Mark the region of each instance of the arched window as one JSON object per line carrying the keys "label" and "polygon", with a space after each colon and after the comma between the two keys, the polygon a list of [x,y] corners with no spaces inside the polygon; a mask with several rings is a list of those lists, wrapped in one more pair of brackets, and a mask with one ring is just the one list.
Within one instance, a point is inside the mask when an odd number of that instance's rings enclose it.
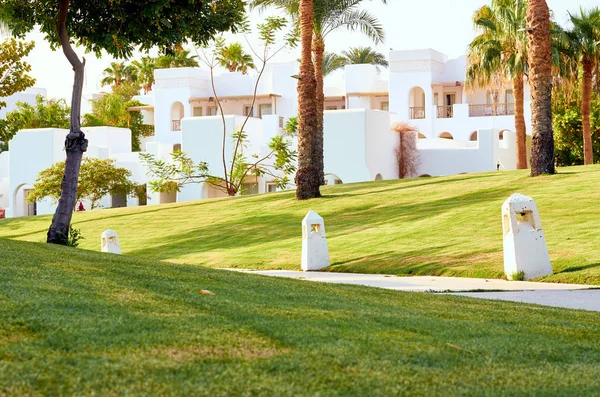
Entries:
{"label": "arched window", "polygon": [[470,141],[478,141],[478,131],[475,131],[471,133],[470,137]]}
{"label": "arched window", "polygon": [[452,135],[448,132],[444,132],[439,135],[439,138],[452,140],[454,139]]}

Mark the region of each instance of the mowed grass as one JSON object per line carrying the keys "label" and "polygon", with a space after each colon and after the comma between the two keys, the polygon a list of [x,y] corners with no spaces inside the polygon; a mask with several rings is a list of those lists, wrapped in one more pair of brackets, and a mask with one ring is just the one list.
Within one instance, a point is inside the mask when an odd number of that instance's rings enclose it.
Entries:
{"label": "mowed grass", "polygon": [[[537,201],[555,273],[543,281],[600,284],[600,166],[561,168],[558,175],[530,178],[527,171],[489,173],[395,181],[386,181],[323,187],[324,198],[302,202],[295,201],[293,192],[165,205],[75,213],[74,226],[83,232],[82,248],[99,251],[101,231],[110,228],[118,231],[124,254],[182,264],[194,264],[218,268],[299,269],[301,248],[301,220],[311,208],[325,218],[333,271],[379,273],[406,275],[436,275],[499,278],[503,276],[501,205],[512,193],[519,192],[533,197]],[[40,242],[44,240],[51,217],[32,217],[0,221],[0,237]]]}
{"label": "mowed grass", "polygon": [[[600,315],[595,313],[443,295],[406,293],[364,287],[332,285],[249,275],[184,264],[168,264],[149,259],[121,256],[0,238],[0,396],[43,395],[174,395],[366,396],[389,395],[598,395],[600,388]],[[199,294],[200,289],[212,291],[215,295]]]}

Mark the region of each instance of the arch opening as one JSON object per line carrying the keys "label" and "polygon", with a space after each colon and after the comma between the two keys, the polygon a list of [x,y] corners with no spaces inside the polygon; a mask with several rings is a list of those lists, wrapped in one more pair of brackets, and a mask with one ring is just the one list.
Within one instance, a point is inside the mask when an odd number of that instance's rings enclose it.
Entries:
{"label": "arch opening", "polygon": [[410,89],[409,96],[409,119],[426,119],[425,94],[424,89],[418,86],[416,86]]}
{"label": "arch opening", "polygon": [[438,137],[442,139],[447,139],[452,140],[454,139],[452,135],[448,132],[442,132]]}
{"label": "arch opening", "polygon": [[184,105],[180,102],[174,102],[171,107],[171,118],[172,122],[171,129],[173,131],[181,131],[181,121],[184,116]]}
{"label": "arch opening", "polygon": [[325,185],[338,185],[343,184],[343,183],[342,179],[337,176],[337,175],[329,173],[330,174],[325,174]]}

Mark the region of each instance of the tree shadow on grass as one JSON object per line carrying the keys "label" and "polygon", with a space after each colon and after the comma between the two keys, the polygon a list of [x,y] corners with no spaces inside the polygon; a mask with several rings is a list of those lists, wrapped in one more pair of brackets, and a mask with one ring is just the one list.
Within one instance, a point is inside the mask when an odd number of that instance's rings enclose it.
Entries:
{"label": "tree shadow on grass", "polygon": [[571,273],[590,269],[595,268],[600,268],[600,263],[596,263],[592,264],[577,266],[572,266],[564,269],[556,273],[558,274],[567,273]]}

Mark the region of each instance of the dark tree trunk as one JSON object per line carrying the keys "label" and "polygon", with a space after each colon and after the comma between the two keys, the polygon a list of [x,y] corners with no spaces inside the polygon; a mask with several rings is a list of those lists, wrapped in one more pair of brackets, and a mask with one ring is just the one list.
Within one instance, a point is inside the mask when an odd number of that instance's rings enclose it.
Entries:
{"label": "dark tree trunk", "polygon": [[516,145],[517,169],[527,169],[527,142],[526,127],[524,115],[524,78],[523,74],[518,74],[513,80],[513,90],[515,102],[515,107],[514,111],[515,115]]}
{"label": "dark tree trunk", "polygon": [[530,73],[529,77],[532,100],[532,137],[531,160],[531,176],[555,173],[553,128],[552,123],[552,80],[550,26],[550,13],[546,0],[529,0],[527,12],[527,25],[530,29],[528,36]]}
{"label": "dark tree trunk", "polygon": [[312,0],[300,0],[299,9],[300,13],[299,17],[301,30],[301,38],[302,50],[298,88],[298,170],[296,176],[296,196],[298,200],[320,197],[320,179],[318,171],[312,159],[313,152],[313,136],[317,128],[316,83],[312,57],[312,42],[314,25]]}
{"label": "dark tree trunk", "polygon": [[316,84],[317,127],[313,137],[313,163],[316,168],[319,175],[321,185],[325,185],[324,166],[324,120],[324,82],[323,69],[322,67],[325,48],[324,38],[319,34],[315,34],[313,42],[313,54]]}
{"label": "dark tree trunk", "polygon": [[583,66],[582,98],[581,111],[582,116],[583,138],[584,160],[584,165],[589,165],[594,164],[592,139],[591,134],[591,122],[590,120],[593,78],[594,61],[588,58],[583,58]]}
{"label": "dark tree trunk", "polygon": [[79,173],[83,154],[87,149],[88,142],[81,130],[80,121],[81,103],[84,78],[85,60],[80,61],[70,44],[66,28],[66,21],[69,8],[69,0],[60,0],[57,28],[63,52],[73,67],[75,77],[74,82],[71,107],[70,131],[66,138],[65,145],[66,156],[65,171],[61,187],[61,195],[59,199],[57,208],[47,235],[47,243],[66,245],[68,240],[69,229],[76,202]]}

